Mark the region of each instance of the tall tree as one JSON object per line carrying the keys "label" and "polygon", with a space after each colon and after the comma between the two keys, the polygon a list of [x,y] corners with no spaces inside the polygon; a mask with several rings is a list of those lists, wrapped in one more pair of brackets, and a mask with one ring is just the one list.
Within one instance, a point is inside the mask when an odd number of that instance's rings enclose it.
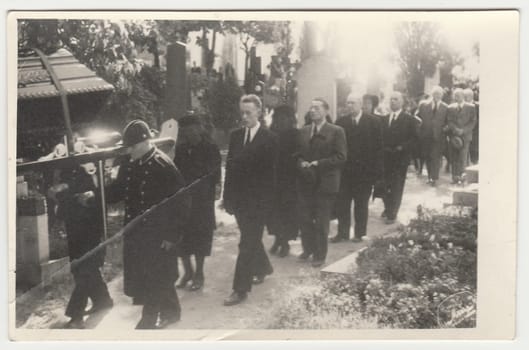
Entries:
{"label": "tall tree", "polygon": [[399,54],[399,62],[403,76],[406,81],[406,91],[410,97],[414,97],[418,96],[424,92],[425,77],[429,77],[433,75],[437,68],[437,64],[442,60],[450,59],[451,54],[448,49],[443,43],[439,34],[439,29],[437,23],[426,22],[404,22],[398,25],[396,29],[396,41]]}
{"label": "tall tree", "polygon": [[263,43],[267,44],[281,42],[281,31],[277,29],[287,22],[275,21],[224,21],[224,27],[226,32],[238,35],[241,47],[245,54],[245,63],[244,67],[245,75],[244,81],[246,86],[248,85],[250,56],[251,50],[254,47],[259,43]]}
{"label": "tall tree", "polygon": [[202,21],[201,26],[201,35],[196,37],[196,42],[202,49],[202,65],[205,69],[208,76],[210,75],[213,69],[214,64],[215,60],[215,54],[217,39],[217,35],[224,32],[223,21]]}

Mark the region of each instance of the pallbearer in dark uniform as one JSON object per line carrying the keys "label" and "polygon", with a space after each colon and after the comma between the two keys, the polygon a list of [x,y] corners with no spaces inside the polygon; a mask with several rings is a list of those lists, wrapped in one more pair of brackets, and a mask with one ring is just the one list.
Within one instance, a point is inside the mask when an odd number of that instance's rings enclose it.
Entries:
{"label": "pallbearer in dark uniform", "polygon": [[348,149],[347,154],[347,160],[342,170],[340,189],[336,204],[336,212],[338,219],[338,234],[331,239],[331,243],[349,239],[351,220],[351,204],[354,199],[354,212],[355,224],[353,241],[358,242],[367,234],[368,206],[373,187],[376,182],[383,180],[383,148],[381,123],[378,118],[370,114],[363,112],[362,97],[351,95],[347,99],[347,105],[351,114],[337,119],[336,125],[342,127],[345,131]]}
{"label": "pallbearer in dark uniform", "polygon": [[[216,226],[215,213],[215,201],[217,194],[220,194],[221,159],[219,149],[209,138],[204,129],[198,116],[188,114],[178,120],[179,128],[178,144],[175,149],[174,161],[184,178],[187,185],[198,179],[204,179],[191,190],[191,209],[189,219],[186,225],[180,246],[178,250],[183,262],[185,272],[177,287],[185,287],[188,282],[192,280],[191,290],[199,290],[204,284],[204,274],[203,269],[205,257],[211,255],[213,232]],[[190,255],[195,256],[195,271],[193,271]]]}
{"label": "pallbearer in dark uniform", "polygon": [[[135,328],[140,329],[162,328],[180,319],[180,307],[174,284],[178,277],[176,245],[180,239],[186,222],[190,202],[184,197],[153,213],[152,217],[142,219],[140,223],[124,237],[123,255],[124,263],[124,286],[125,294],[133,298],[135,303],[143,305],[142,318]],[[179,190],[186,183],[171,159],[150,142],[151,134],[148,126],[145,122],[137,120],[129,123],[123,132],[123,145],[129,147],[129,155],[122,163],[115,181],[106,192],[109,202],[125,201],[125,224],[144,213],[153,206],[159,203]]]}
{"label": "pallbearer in dark uniform", "polygon": [[277,147],[277,142],[274,134],[260,125],[258,121],[262,113],[262,102],[256,95],[244,95],[240,101],[243,127],[231,133],[230,139],[226,170],[223,200],[224,207],[228,213],[235,215],[241,234],[233,284],[233,293],[223,302],[227,306],[234,305],[244,301],[252,287],[252,283],[259,284],[263,282],[266,275],[271,274],[273,270],[263,245],[262,238],[264,227],[272,206],[274,189],[274,170]]}
{"label": "pallbearer in dark uniform", "polygon": [[384,211],[382,216],[386,218],[386,223],[390,224],[394,222],[396,218],[401,204],[408,166],[410,161],[412,148],[417,139],[417,131],[415,118],[402,110],[403,104],[403,98],[401,92],[395,92],[391,95],[390,102],[390,114],[383,119],[384,165],[384,174],[386,190],[384,197]]}
{"label": "pallbearer in dark uniform", "polygon": [[[63,182],[51,188],[50,191],[59,203],[57,215],[64,219],[67,237],[69,256],[71,261],[82,258],[88,252],[94,248],[101,242],[103,231],[103,220],[97,178],[95,174],[96,169],[92,162],[61,174]],[[104,264],[105,252],[103,251],[95,256],[86,259],[72,270],[75,285],[65,312],[66,316],[72,317],[66,328],[84,328],[83,315],[112,307],[113,303],[99,269]],[[92,309],[85,311],[89,297],[92,302]]]}

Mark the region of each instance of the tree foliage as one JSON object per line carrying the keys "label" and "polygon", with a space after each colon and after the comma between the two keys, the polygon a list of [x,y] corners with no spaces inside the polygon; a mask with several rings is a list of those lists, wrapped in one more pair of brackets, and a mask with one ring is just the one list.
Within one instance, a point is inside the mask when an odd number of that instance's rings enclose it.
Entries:
{"label": "tree foliage", "polygon": [[[177,42],[190,43],[193,39],[203,50],[203,63],[208,78],[214,65],[217,34],[237,34],[246,57],[246,76],[248,72],[251,49],[259,43],[275,43],[277,54],[285,58],[291,53],[293,46],[288,22],[268,21],[220,21],[130,20],[20,20],[18,24],[19,34],[19,47],[21,51],[32,48],[39,48],[49,55],[60,48],[66,48],[82,63],[86,65],[100,76],[115,86],[115,90],[101,110],[99,118],[106,123],[119,128],[129,121],[138,118],[144,119],[154,127],[158,127],[164,119],[162,107],[165,93],[165,76],[161,59],[166,45]],[[224,74],[223,78],[212,77],[208,88],[212,88],[205,102],[210,104],[206,109],[211,113],[217,127],[228,129],[234,126],[238,114],[236,108],[241,92],[232,68],[227,68],[228,74]],[[139,55],[146,52],[152,55],[152,66],[139,59]],[[190,33],[199,33],[194,39]]]}
{"label": "tree foliage", "polygon": [[116,89],[101,110],[99,117],[104,123],[117,127],[121,127],[129,121],[138,118],[146,120],[151,126],[156,127],[160,111],[156,107],[163,94],[164,79],[160,79],[159,71],[148,69],[137,57],[138,53],[144,50],[153,50],[153,29],[148,27],[148,23],[101,20],[47,20],[43,21],[27,20],[22,20],[18,22],[19,34],[19,50],[39,48],[49,55],[60,48],[66,48],[81,62],[97,73],[101,77],[114,85]]}
{"label": "tree foliage", "polygon": [[223,74],[218,75],[211,83],[210,87],[207,91],[205,98],[205,103],[210,114],[213,124],[218,128],[227,131],[237,126],[239,119],[239,113],[238,106],[239,100],[242,94],[242,91],[238,84],[233,68],[228,63],[224,70]]}
{"label": "tree foliage", "polygon": [[[225,32],[232,33],[238,35],[241,47],[245,54],[245,86],[248,85],[250,57],[251,49],[259,43],[269,44],[272,43],[280,43],[287,38],[290,39],[290,31],[285,35],[285,27],[289,26],[288,22],[282,21],[224,21],[223,25]],[[282,48],[286,52],[290,53],[293,48],[289,45]]]}
{"label": "tree foliage", "polygon": [[424,79],[433,75],[437,69],[437,65],[441,60],[450,65],[453,58],[453,53],[449,51],[448,47],[443,41],[440,35],[438,25],[432,22],[403,22],[396,27],[396,40],[399,56],[399,63],[406,85],[406,91],[410,97],[415,97],[424,93]]}

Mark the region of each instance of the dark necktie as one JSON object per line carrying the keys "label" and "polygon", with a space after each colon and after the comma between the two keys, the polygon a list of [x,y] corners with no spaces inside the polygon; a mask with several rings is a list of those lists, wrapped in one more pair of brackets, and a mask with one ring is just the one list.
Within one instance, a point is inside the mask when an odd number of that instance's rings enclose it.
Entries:
{"label": "dark necktie", "polygon": [[352,121],[353,127],[356,127],[357,126],[357,122],[356,118],[353,118]]}
{"label": "dark necktie", "polygon": [[437,103],[434,102],[433,113],[434,117],[437,111]]}
{"label": "dark necktie", "polygon": [[316,125],[313,125],[312,134],[311,139],[314,139],[318,133],[318,131]]}
{"label": "dark necktie", "polygon": [[251,139],[250,140],[251,133],[249,128],[246,128],[246,137],[244,142],[244,146],[246,146],[250,143]]}

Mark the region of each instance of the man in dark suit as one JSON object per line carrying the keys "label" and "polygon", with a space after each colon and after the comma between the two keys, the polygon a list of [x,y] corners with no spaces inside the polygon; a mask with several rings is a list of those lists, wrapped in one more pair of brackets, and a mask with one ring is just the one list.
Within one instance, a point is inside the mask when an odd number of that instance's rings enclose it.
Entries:
{"label": "man in dark suit", "polygon": [[434,186],[439,178],[439,174],[441,163],[441,156],[445,134],[446,120],[448,110],[448,106],[442,101],[444,91],[441,87],[437,86],[432,89],[432,99],[421,102],[417,110],[417,115],[421,120],[419,131],[419,136],[420,146],[422,153],[422,158],[426,160],[426,164],[428,173],[428,183]]}
{"label": "man in dark suit", "polygon": [[370,114],[363,112],[363,98],[349,94],[347,104],[350,114],[338,119],[336,124],[344,129],[348,146],[347,159],[342,171],[340,190],[336,205],[336,212],[338,219],[338,233],[330,242],[338,242],[349,239],[349,235],[351,223],[351,203],[354,199],[354,211],[355,225],[353,241],[360,242],[366,234],[368,214],[368,207],[373,185],[383,177],[383,149],[381,124],[378,118]]}
{"label": "man in dark suit", "polygon": [[461,184],[463,172],[468,164],[468,158],[469,146],[472,140],[473,132],[476,122],[476,111],[475,106],[464,101],[464,93],[462,89],[459,88],[454,90],[454,97],[455,103],[451,104],[448,109],[447,120],[449,131],[449,136],[453,138],[460,138],[463,144],[456,147],[457,142],[450,142],[451,151],[452,183],[455,184]]}
{"label": "man in dark suit", "polygon": [[384,196],[384,211],[382,216],[386,218],[386,223],[391,224],[395,221],[401,204],[408,166],[410,161],[411,149],[417,137],[415,119],[409,114],[403,111],[403,97],[401,93],[397,92],[393,92],[390,98],[390,114],[383,119],[384,161],[384,175],[386,188],[386,192]]}
{"label": "man in dark suit", "polygon": [[302,261],[306,261],[312,254],[313,258],[312,265],[318,267],[324,264],[327,252],[327,243],[331,213],[340,184],[341,168],[347,158],[347,148],[344,130],[340,127],[327,122],[325,118],[329,110],[329,105],[321,97],[312,101],[310,110],[312,123],[302,128],[298,134],[296,158],[299,175],[297,183],[299,200],[299,211],[303,252],[298,258]]}
{"label": "man in dark suit", "polygon": [[[49,193],[58,201],[57,217],[63,217],[66,231],[69,257],[71,261],[81,258],[101,242],[103,230],[103,222],[101,212],[101,201],[98,189],[99,185],[96,179],[96,175],[88,172],[82,165],[70,171],[61,172],[62,183],[52,186]],[[88,313],[92,313],[112,307],[113,303],[99,269],[104,265],[105,255],[104,251],[86,260],[71,271],[73,275],[74,287],[65,312],[71,319],[64,327],[69,328],[85,328],[83,316]],[[85,311],[89,297],[92,302],[92,308]]]}
{"label": "man in dark suit", "polygon": [[233,285],[233,292],[223,303],[227,306],[234,305],[244,301],[253,284],[259,284],[263,282],[266,275],[272,274],[273,270],[263,245],[262,238],[264,227],[270,211],[274,192],[274,171],[277,148],[277,141],[274,134],[260,125],[258,121],[261,115],[262,107],[261,100],[255,95],[244,95],[240,101],[240,106],[243,127],[231,133],[227,160],[223,204],[228,213],[234,214],[240,230],[241,235]]}

